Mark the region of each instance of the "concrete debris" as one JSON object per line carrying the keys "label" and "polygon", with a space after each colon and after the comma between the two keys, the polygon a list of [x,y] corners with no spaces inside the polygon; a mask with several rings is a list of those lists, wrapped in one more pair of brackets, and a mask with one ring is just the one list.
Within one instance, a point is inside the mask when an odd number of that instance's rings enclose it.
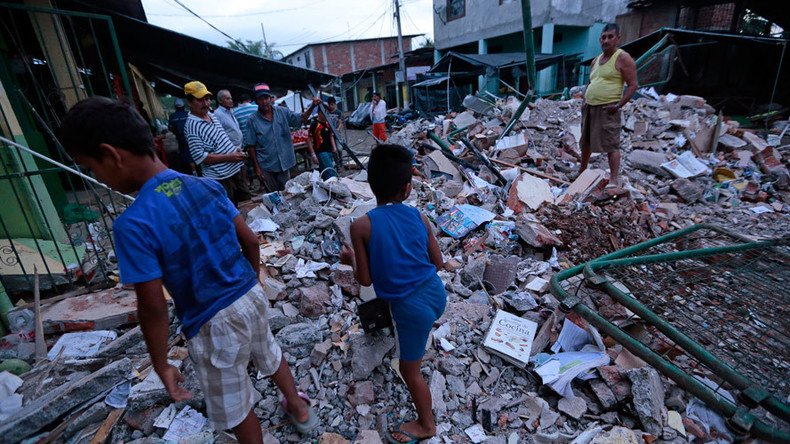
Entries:
{"label": "concrete debris", "polygon": [[634,408],[645,431],[655,436],[661,436],[663,428],[666,423],[666,409],[664,406],[665,391],[660,377],[657,371],[650,367],[645,367],[631,370],[627,373],[632,385],[632,395]]}
{"label": "concrete debris", "polygon": [[[465,112],[410,122],[391,137],[415,151],[417,177],[406,203],[421,210],[433,224],[446,266],[438,273],[449,295],[444,315],[435,324],[423,361],[437,422],[437,436],[427,442],[557,442],[596,443],[681,442],[713,439],[708,426],[686,414],[692,398],[643,362],[633,359],[608,337],[602,340],[615,365],[602,365],[571,381],[563,398],[527,372],[482,349],[481,345],[498,309],[539,324],[530,355],[549,352],[567,318],[550,292],[550,278],[559,270],[696,223],[712,223],[752,237],[775,237],[790,230],[787,139],[776,142],[778,131],[751,131],[723,118],[699,96],[638,98],[624,108],[623,161],[619,186],[610,186],[606,155],[594,155],[587,170],[579,174],[580,100],[532,102],[507,137],[499,137],[519,103],[514,99],[496,102],[469,96]],[[350,241],[350,224],[376,206],[364,173],[324,181],[309,171],[291,179],[276,206],[259,197],[240,206],[246,220],[269,220],[278,227],[261,233],[261,279],[270,307],[267,319],[299,386],[312,400],[322,424],[310,442],[380,444],[391,418],[410,415],[410,397],[400,374],[392,329],[365,335],[358,321],[357,306],[376,297],[372,287],[360,287],[352,268],[338,263],[339,246]],[[170,423],[186,406],[172,403],[150,364],[136,315],[135,292],[119,287],[45,303],[43,312],[46,341],[51,348],[65,332],[111,330],[118,337],[79,358],[55,357],[19,371],[23,383],[5,391],[22,404],[0,426],[4,439],[15,442],[43,433],[49,441],[76,440],[83,431],[97,430],[114,412],[104,401],[104,394],[129,377],[131,388],[127,406],[112,427],[110,442],[161,443],[168,426],[157,427],[157,420]],[[267,442],[297,442],[301,439],[279,411],[279,394],[273,384],[251,367],[250,375],[261,400],[254,406]],[[174,316],[170,331],[171,363],[179,367],[194,398],[187,404],[192,411],[205,416],[205,403]],[[34,364],[34,348],[29,328],[0,338],[0,359],[20,358]],[[612,301],[601,296],[590,302],[611,321],[641,326],[641,321]],[[701,163],[706,172],[675,179],[663,165],[685,156]],[[8,315],[24,326],[32,322],[30,307],[17,307]],[[222,432],[195,430],[199,439],[227,442]]]}

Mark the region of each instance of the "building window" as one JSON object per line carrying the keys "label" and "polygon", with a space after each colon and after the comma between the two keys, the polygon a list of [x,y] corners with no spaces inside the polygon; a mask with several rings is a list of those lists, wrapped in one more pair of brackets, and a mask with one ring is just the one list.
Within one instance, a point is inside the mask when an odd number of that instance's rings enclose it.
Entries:
{"label": "building window", "polygon": [[307,68],[311,68],[310,54],[311,53],[307,52],[305,54],[305,65]]}
{"label": "building window", "polygon": [[447,0],[446,8],[447,14],[447,22],[457,19],[461,18],[465,16],[465,0]]}

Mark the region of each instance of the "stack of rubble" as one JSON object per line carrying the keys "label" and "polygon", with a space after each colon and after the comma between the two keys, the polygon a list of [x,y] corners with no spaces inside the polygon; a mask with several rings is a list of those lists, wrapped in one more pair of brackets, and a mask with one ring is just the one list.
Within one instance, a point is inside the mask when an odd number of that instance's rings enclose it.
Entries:
{"label": "stack of rubble", "polygon": [[[411,122],[392,139],[415,149],[423,177],[416,180],[407,204],[420,208],[431,220],[446,262],[440,274],[448,293],[447,309],[431,335],[424,360],[437,420],[437,435],[429,443],[606,442],[682,442],[732,438],[727,429],[700,413],[705,407],[620,346],[602,337],[579,317],[564,314],[549,290],[549,280],[556,271],[695,222],[718,221],[747,234],[771,236],[788,229],[785,167],[779,149],[731,123],[719,123],[712,109],[696,97],[638,99],[624,111],[624,186],[607,188],[604,158],[595,157],[589,170],[577,177],[580,103],[539,100],[520,118],[511,136],[499,138],[519,103],[511,101],[493,105],[467,100],[470,110],[442,120]],[[283,194],[268,194],[242,207],[248,223],[260,235],[263,285],[271,304],[269,322],[293,370],[298,387],[310,396],[323,424],[315,436],[322,443],[378,443],[383,429],[414,414],[408,393],[396,369],[395,340],[390,329],[366,334],[359,324],[356,307],[376,296],[371,288],[358,285],[350,267],[338,263],[339,247],[348,240],[350,223],[376,205],[364,174],[326,181],[309,171],[289,181]],[[171,327],[169,359],[182,370],[194,399],[174,405],[150,365],[134,314],[133,291],[118,288],[50,303],[43,308],[49,353],[31,368],[24,363],[36,359],[28,322],[22,322],[0,349],[3,369],[19,374],[0,373],[0,393],[8,394],[0,404],[1,434],[11,442],[33,437],[63,442],[105,441],[137,443],[231,441],[229,435],[208,428],[202,397],[175,320]],[[529,368],[523,369],[484,346],[485,335],[499,309],[535,324]],[[261,401],[254,407],[268,442],[304,442],[279,411],[279,395],[272,383],[249,368]],[[688,153],[706,169],[692,176],[672,178],[680,170],[673,162]],[[586,357],[570,374],[552,363],[576,352]],[[29,320],[28,307],[19,307],[10,316]],[[103,312],[109,301],[120,308]],[[690,160],[686,170],[700,166]]]}

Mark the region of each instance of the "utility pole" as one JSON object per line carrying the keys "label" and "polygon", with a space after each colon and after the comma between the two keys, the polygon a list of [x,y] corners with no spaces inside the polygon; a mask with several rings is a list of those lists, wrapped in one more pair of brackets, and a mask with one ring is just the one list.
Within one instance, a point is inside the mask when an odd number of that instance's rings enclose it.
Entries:
{"label": "utility pole", "polygon": [[265,33],[264,25],[262,22],[260,23],[261,27],[263,40],[263,49],[262,47],[263,56],[265,57],[268,50],[268,46]]}
{"label": "utility pole", "polygon": [[[404,111],[409,109],[408,101],[409,97],[407,73],[405,63],[403,48],[403,43],[401,27],[401,21],[399,0],[394,0],[394,13],[397,23],[397,30],[399,58],[399,71],[401,72],[403,83],[405,87],[403,90],[402,107]],[[400,92],[400,87],[398,84],[396,75],[396,90]]]}

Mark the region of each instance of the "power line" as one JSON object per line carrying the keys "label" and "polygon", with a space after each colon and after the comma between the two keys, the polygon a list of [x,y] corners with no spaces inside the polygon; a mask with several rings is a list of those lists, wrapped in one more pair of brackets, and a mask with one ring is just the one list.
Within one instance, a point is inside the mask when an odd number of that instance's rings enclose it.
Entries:
{"label": "power line", "polygon": [[244,43],[221,30],[193,11],[185,5],[179,0],[172,0],[184,9],[208,25],[212,28],[228,38],[237,44],[243,49],[248,52],[250,51]]}
{"label": "power line", "polygon": [[[307,42],[299,43],[294,43],[285,45],[277,45],[282,47],[289,46],[294,46],[324,43],[350,33],[351,31],[347,30],[335,35],[316,41]],[[374,20],[369,27],[362,31],[349,36],[348,40],[352,40],[355,36],[357,37],[362,35],[374,25],[380,19],[387,13],[387,12],[386,8],[383,14],[380,14],[378,18],[374,19]],[[374,10],[374,12],[362,20],[356,25],[352,29],[356,27],[361,25],[368,20],[374,16],[376,13]],[[385,8],[388,3],[385,3]]]}
{"label": "power line", "polygon": [[[232,18],[252,16],[261,15],[274,14],[293,11],[307,8],[323,2],[323,0],[318,0],[318,1],[311,3],[302,6],[275,10],[243,13],[235,14],[221,14],[203,15],[204,18]],[[165,14],[147,13],[146,16],[169,17],[190,17],[194,14]]]}

